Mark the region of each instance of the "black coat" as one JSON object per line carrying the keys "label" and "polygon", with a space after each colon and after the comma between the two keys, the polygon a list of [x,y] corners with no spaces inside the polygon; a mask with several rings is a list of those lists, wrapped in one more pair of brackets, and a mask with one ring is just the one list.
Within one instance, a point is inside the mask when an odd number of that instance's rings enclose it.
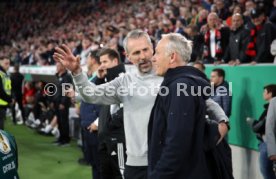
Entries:
{"label": "black coat", "polygon": [[[66,70],[66,72],[60,75],[56,74],[57,81],[58,80],[56,84],[57,88],[57,91],[54,97],[54,101],[56,105],[61,104],[63,104],[66,108],[70,109],[69,108],[71,104],[71,100],[70,97],[67,96],[62,94],[65,89],[61,89],[63,88],[63,85],[66,89],[70,83],[72,87],[73,85],[73,81],[71,76]],[[67,85],[64,84],[69,84]]]}
{"label": "black coat", "polygon": [[[117,137],[120,141],[125,141],[123,119],[123,108],[121,108],[116,112],[114,114],[110,114],[110,105],[103,105],[100,112],[99,117],[99,121],[98,134],[100,142],[102,142],[109,138],[113,136]],[[120,76],[118,75],[125,72],[125,68],[123,64],[119,64],[119,65],[112,68],[108,69],[107,70],[106,80],[107,82],[111,81],[117,77]],[[96,85],[102,84],[106,81],[105,80],[98,79],[97,78],[95,83],[98,84]]]}
{"label": "black coat", "polygon": [[273,26],[271,23],[265,23],[263,26],[263,28],[257,32],[256,45],[256,50],[257,54],[256,57],[253,58],[253,61],[255,61],[258,63],[273,63],[274,58],[270,52],[270,46],[272,42],[275,38],[276,37],[275,32],[276,28],[275,30]]}
{"label": "black coat", "polygon": [[[204,144],[205,111],[206,111],[205,101],[208,97],[204,95],[194,97],[192,95],[192,86],[199,90],[198,86],[202,87],[200,91],[202,93],[203,87],[207,87],[209,84],[207,81],[206,76],[198,70],[192,67],[185,66],[168,70],[161,85],[161,94],[166,94],[162,87],[167,87],[169,90],[169,94],[165,96],[158,95],[151,113],[148,131],[149,160],[148,179],[206,179],[211,178],[208,169],[205,155]],[[181,88],[181,89],[185,88],[183,85],[186,85],[186,92],[181,92],[178,94],[177,89]]]}
{"label": "black coat", "polygon": [[250,39],[250,31],[246,29],[243,26],[241,27],[235,31],[232,31],[230,32],[229,43],[225,52],[224,58],[223,58],[226,63],[227,63],[231,60],[236,60],[236,59],[240,60],[241,63],[245,63],[250,61],[246,55],[245,52]]}

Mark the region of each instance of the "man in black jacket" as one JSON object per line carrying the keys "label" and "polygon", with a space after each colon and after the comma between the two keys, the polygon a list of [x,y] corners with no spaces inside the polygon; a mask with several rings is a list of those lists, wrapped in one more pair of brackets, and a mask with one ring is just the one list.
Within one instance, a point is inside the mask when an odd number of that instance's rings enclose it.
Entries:
{"label": "man in black jacket", "polygon": [[258,8],[251,10],[251,18],[254,25],[250,30],[250,41],[247,46],[246,55],[250,56],[252,61],[251,63],[253,64],[260,63],[273,63],[274,58],[270,52],[270,46],[272,42],[275,38],[275,30],[273,26],[270,22],[266,22],[266,17],[263,9],[259,8]]}
{"label": "man in black jacket", "polygon": [[68,89],[62,89],[68,87],[70,83],[72,87],[72,77],[62,65],[61,63],[56,63],[57,72],[56,75],[58,81],[57,82],[57,91],[55,96],[54,97],[55,106],[58,123],[58,127],[60,134],[60,136],[57,141],[57,145],[62,146],[68,145],[70,141],[69,132],[69,108],[71,104],[71,101],[70,97],[66,96],[66,94],[62,94]]}
{"label": "man in black jacket", "polygon": [[[204,87],[208,87],[209,85],[204,74],[195,68],[186,66],[190,58],[192,50],[192,43],[184,37],[178,34],[167,34],[161,39],[156,48],[156,52],[152,60],[157,75],[164,76],[164,81],[162,82],[160,90],[152,110],[148,129],[149,141],[149,179],[207,179],[211,178],[210,174],[208,170],[205,156],[203,143],[205,119],[205,100],[209,97],[202,93]],[[192,87],[196,94],[202,94],[194,96],[192,92]]]}
{"label": "man in black jacket", "polygon": [[[22,95],[23,83],[24,78],[23,74],[20,73],[19,69],[20,69],[18,64],[16,65],[14,65],[14,73],[11,74],[11,78],[12,92],[16,103],[18,103],[19,108],[21,111],[23,122],[25,122],[25,111],[22,102],[23,93]],[[13,104],[12,109],[13,123],[16,124],[16,115],[15,104]]]}
{"label": "man in black jacket", "polygon": [[7,73],[8,70],[10,66],[10,60],[6,57],[0,57],[0,129],[4,129],[4,120],[6,116],[6,109],[12,101],[11,92],[11,81],[9,76]]}
{"label": "man in black jacket", "polygon": [[[126,154],[125,153],[125,138],[123,120],[123,110],[122,105],[118,104],[103,106],[99,115],[99,125],[98,129],[99,141],[99,149],[100,167],[100,171],[102,179],[121,179],[123,175]],[[120,61],[119,53],[114,50],[110,49],[102,49],[99,54],[101,66],[99,67],[98,80],[96,80],[96,84],[100,84],[111,81],[120,75],[120,74],[125,73],[125,69],[124,65]]]}
{"label": "man in black jacket", "polygon": [[223,60],[230,65],[239,65],[240,63],[244,63],[249,62],[249,60],[245,53],[247,45],[250,39],[250,35],[249,30],[245,29],[243,25],[244,24],[242,15],[237,13],[232,16],[232,25],[229,39],[229,43],[226,50]]}

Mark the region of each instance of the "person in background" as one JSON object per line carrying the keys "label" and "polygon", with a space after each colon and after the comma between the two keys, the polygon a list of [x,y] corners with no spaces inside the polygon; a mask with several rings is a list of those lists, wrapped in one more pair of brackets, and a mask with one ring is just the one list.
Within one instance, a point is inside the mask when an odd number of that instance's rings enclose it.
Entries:
{"label": "person in background", "polygon": [[[230,117],[231,113],[232,100],[232,96],[231,92],[229,88],[229,84],[225,79],[225,72],[223,69],[217,68],[215,69],[213,69],[211,73],[211,77],[210,79],[213,86],[214,84],[215,91],[214,95],[211,95],[211,99],[212,99],[219,104],[224,111],[227,116]],[[221,90],[219,89],[223,89],[223,91]]]}
{"label": "person in background", "polygon": [[10,60],[6,57],[0,57],[0,129],[4,129],[4,122],[6,115],[6,110],[10,105],[12,101],[11,91],[12,87],[11,86],[11,82],[10,78],[8,74],[8,70],[10,66]]}
{"label": "person in background", "polygon": [[198,69],[202,72],[205,73],[205,65],[200,61],[195,61],[193,65],[193,67],[194,67]]}
{"label": "person in background", "polygon": [[63,84],[68,84],[66,85],[72,84],[72,79],[70,75],[61,63],[56,63],[56,67],[57,71],[56,75],[57,79],[58,80],[56,85],[57,89],[56,95],[54,97],[54,101],[56,112],[58,124],[58,128],[60,132],[60,136],[58,140],[55,143],[59,146],[64,146],[68,145],[70,141],[69,132],[69,108],[71,104],[71,102],[70,97],[66,96],[63,92],[63,87],[67,88],[65,87],[67,86],[63,86]]}
{"label": "person in background", "polygon": [[250,35],[249,31],[245,29],[243,24],[244,24],[242,15],[237,13],[232,16],[232,24],[229,39],[229,43],[226,49],[226,51],[224,55],[223,60],[230,65],[240,65],[238,64],[249,62],[248,58],[245,53],[247,45],[250,39]]}
{"label": "person in background", "polygon": [[201,31],[204,35],[204,41],[203,58],[203,62],[211,64],[215,63],[216,64],[223,63],[222,59],[224,55],[226,48],[228,44],[229,34],[229,28],[227,27],[223,27],[220,22],[220,20],[217,14],[215,13],[210,13],[208,16],[207,21],[207,25],[202,27]]}
{"label": "person in background", "polygon": [[[102,179],[120,179],[124,178],[123,176],[125,168],[126,153],[125,152],[126,149],[125,144],[125,137],[123,115],[123,108],[122,104],[113,104],[111,105],[103,105],[100,112],[99,117],[98,126],[99,148],[100,167],[100,171]],[[119,53],[115,50],[110,48],[103,48],[99,53],[100,65],[96,82],[97,85],[112,81],[114,79],[125,73],[125,67],[121,62]]]}
{"label": "person in background", "polygon": [[[16,103],[18,104],[19,108],[21,111],[23,121],[25,124],[26,119],[25,118],[25,110],[23,106],[23,85],[24,77],[20,72],[19,67],[21,67],[17,64],[18,65],[14,65],[14,73],[11,74],[11,81],[12,89],[12,93],[14,97],[15,103]],[[15,104],[12,107],[12,109],[13,123],[16,124],[16,115]]]}
{"label": "person in background", "polygon": [[251,64],[253,65],[259,63],[272,63],[274,59],[271,53],[270,52],[270,46],[273,40],[275,39],[276,35],[275,30],[270,22],[266,22],[266,17],[263,9],[261,8],[256,8],[251,11],[251,19],[253,23],[253,27],[250,30],[250,38],[249,42],[247,46],[246,53],[251,59]]}
{"label": "person in background", "polygon": [[[100,171],[100,167],[98,151],[98,134],[97,132],[92,130],[92,125],[97,118],[99,117],[100,109],[101,109],[100,105],[98,105],[87,103],[83,101],[81,101],[80,108],[80,122],[81,126],[82,142],[82,147],[83,155],[84,157],[78,161],[81,164],[87,164],[91,165],[92,169],[92,175],[93,179],[99,179],[101,178]],[[87,75],[90,81],[93,83],[96,81],[96,74],[98,69],[100,65],[100,62],[98,54],[98,50],[93,50],[95,51],[91,51],[88,55],[87,62],[87,69],[88,67]]]}
{"label": "person in background", "polygon": [[269,106],[268,108],[266,120],[265,131],[265,136],[266,142],[265,140],[267,151],[267,155],[262,157],[264,157],[264,167],[262,173],[266,178],[271,177],[268,179],[274,179],[276,178],[275,174],[276,156],[276,85],[274,85],[274,92],[272,93],[267,93],[267,94],[270,98]]}

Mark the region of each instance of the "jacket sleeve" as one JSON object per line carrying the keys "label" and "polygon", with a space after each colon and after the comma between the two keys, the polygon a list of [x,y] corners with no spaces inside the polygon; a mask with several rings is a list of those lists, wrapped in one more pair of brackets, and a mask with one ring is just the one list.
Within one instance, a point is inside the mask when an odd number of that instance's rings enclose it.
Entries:
{"label": "jacket sleeve", "polygon": [[276,155],[276,97],[274,97],[270,102],[267,115],[266,126],[266,139],[267,147],[268,157],[273,156],[271,155]]}
{"label": "jacket sleeve", "polygon": [[120,104],[121,102],[119,95],[116,93],[118,88],[121,86],[121,83],[123,76],[119,77],[115,79],[110,82],[100,85],[96,85],[92,83],[88,80],[87,76],[82,73],[79,74],[73,77],[73,80],[77,89],[78,89],[80,95],[84,101],[88,103],[99,104],[107,105],[116,104]]}
{"label": "jacket sleeve", "polygon": [[149,174],[149,179],[172,179],[177,178],[177,171],[179,171],[183,164],[183,162],[187,162],[191,153],[193,144],[193,135],[195,132],[195,120],[196,104],[195,97],[191,96],[190,88],[189,84],[187,88],[188,95],[182,94],[177,96],[177,92],[176,87],[172,88],[169,88],[170,93],[167,100],[163,101],[164,109],[168,109],[167,113],[166,121],[167,125],[165,135],[164,144],[160,158],[155,167]]}
{"label": "jacket sleeve", "polygon": [[206,103],[207,113],[209,116],[209,118],[218,122],[222,121],[229,122],[229,118],[228,118],[223,110],[216,102],[209,98],[209,99],[206,100]]}
{"label": "jacket sleeve", "polygon": [[5,92],[1,77],[0,75],[0,99],[4,99],[3,100],[8,102],[9,103],[10,103],[12,99],[10,95],[9,95]]}

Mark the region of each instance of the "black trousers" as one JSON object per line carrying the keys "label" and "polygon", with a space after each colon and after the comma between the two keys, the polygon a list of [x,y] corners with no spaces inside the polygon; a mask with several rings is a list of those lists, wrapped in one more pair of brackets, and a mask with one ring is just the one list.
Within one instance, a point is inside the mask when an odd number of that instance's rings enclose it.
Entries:
{"label": "black trousers", "polygon": [[[25,110],[23,106],[22,100],[22,96],[16,96],[15,99],[18,104],[20,111],[21,109],[22,118],[24,122],[26,121]],[[15,108],[15,104],[13,104],[11,110],[12,108],[12,111],[13,123],[16,124],[16,116],[15,111],[16,113]]]}
{"label": "black trousers", "polygon": [[58,140],[61,143],[66,143],[70,142],[69,131],[69,107],[65,107],[65,108],[61,110],[62,109],[58,109],[57,112],[57,117],[58,127],[60,134],[60,136]]}
{"label": "black trousers", "polygon": [[82,129],[81,131],[82,135],[82,140],[83,144],[82,148],[85,160],[90,164],[92,168],[93,178],[94,179],[100,179],[100,164],[98,152],[98,137],[97,133],[90,133],[87,129],[83,128]]}
{"label": "black trousers", "polygon": [[4,121],[6,117],[6,108],[1,108],[0,106],[0,129],[2,129],[3,131],[4,127]]}
{"label": "black trousers", "polygon": [[125,166],[124,179],[147,179],[147,171],[148,167],[146,166],[129,166],[127,165]]}
{"label": "black trousers", "polygon": [[124,170],[125,168],[126,154],[125,152],[126,150],[124,141],[120,141],[115,137],[111,137],[99,144],[99,148],[100,166],[101,179],[123,179]]}

